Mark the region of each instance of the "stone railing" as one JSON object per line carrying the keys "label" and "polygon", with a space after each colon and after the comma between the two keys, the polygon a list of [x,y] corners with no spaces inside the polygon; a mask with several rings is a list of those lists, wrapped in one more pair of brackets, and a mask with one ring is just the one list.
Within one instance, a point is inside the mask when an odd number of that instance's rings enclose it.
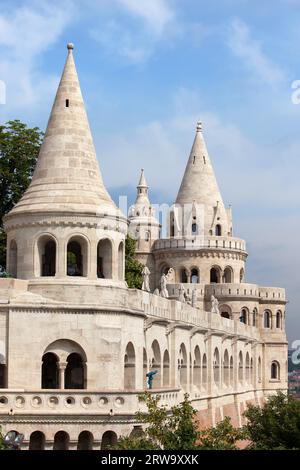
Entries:
{"label": "stone railing", "polygon": [[189,249],[193,250],[200,249],[223,249],[235,251],[241,251],[246,252],[246,245],[245,241],[239,238],[231,237],[220,237],[216,236],[204,237],[198,236],[184,239],[182,238],[178,238],[160,239],[155,242],[153,249],[156,250],[181,249]]}
{"label": "stone railing", "polygon": [[[91,392],[87,390],[46,390],[32,391],[0,389],[0,415],[25,415],[29,414],[33,415],[44,414],[69,414],[73,415],[80,414],[102,415],[133,414],[139,410],[144,411],[145,405],[139,402],[138,395],[144,391],[115,391]],[[151,393],[160,397],[160,403],[169,407],[178,404],[182,399],[182,392],[177,388],[165,388],[161,389],[152,389]]]}

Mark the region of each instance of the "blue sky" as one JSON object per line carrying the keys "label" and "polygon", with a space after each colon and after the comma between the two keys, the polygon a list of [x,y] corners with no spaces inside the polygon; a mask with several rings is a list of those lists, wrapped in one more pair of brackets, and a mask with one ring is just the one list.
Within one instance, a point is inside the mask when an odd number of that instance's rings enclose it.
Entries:
{"label": "blue sky", "polygon": [[300,79],[300,0],[209,0],[78,0],[10,1],[0,0],[0,79],[6,83],[6,105],[0,105],[0,121],[18,118],[30,124],[45,128],[66,55],[66,43],[72,41],[75,45],[75,58],[103,175],[106,185],[115,197],[120,193],[134,194],[140,168],[145,168],[153,202],[171,202],[175,199],[193,138],[196,120],[203,120],[205,137],[225,203],[233,206],[235,235],[247,239],[249,255],[247,281],[286,287],[289,300],[287,319],[289,339],[300,339],[299,241],[300,183],[300,106],[292,103],[292,81]]}

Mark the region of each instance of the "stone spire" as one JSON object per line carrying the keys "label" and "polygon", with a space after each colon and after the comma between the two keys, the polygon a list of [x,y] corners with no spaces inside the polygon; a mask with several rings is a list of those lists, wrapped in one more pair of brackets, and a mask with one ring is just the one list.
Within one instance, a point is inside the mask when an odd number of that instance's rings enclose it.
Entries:
{"label": "stone spire", "polygon": [[204,222],[201,224],[204,229],[206,235],[215,235],[216,229],[216,225],[220,224],[222,227],[222,235],[229,235],[229,226],[227,214],[218,185],[202,133],[202,123],[198,121],[196,129],[196,134],[178,194],[176,200],[175,204],[182,206],[186,205],[201,206]]}
{"label": "stone spire", "polygon": [[105,188],[97,161],[95,150],[73,57],[74,44],[67,44],[68,54],[63,72],[58,88],[32,180],[31,184],[21,199],[13,209],[8,216],[29,212],[40,213],[57,212],[66,214],[71,213],[94,215],[106,213],[111,214],[117,214],[118,210]]}

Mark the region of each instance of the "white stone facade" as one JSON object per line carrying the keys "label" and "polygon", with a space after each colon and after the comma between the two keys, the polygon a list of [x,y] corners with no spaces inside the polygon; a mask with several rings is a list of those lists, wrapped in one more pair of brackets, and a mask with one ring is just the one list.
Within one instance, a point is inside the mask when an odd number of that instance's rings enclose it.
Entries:
{"label": "white stone facade", "polygon": [[[152,393],[160,395],[162,402],[169,406],[179,403],[186,391],[199,413],[200,426],[212,425],[228,414],[236,426],[243,423],[242,414],[248,403],[262,404],[269,395],[287,388],[287,344],[285,332],[285,290],[280,288],[263,287],[245,282],[246,247],[244,241],[233,237],[231,211],[224,207],[199,125],[185,174],[174,206],[170,212],[169,237],[164,239],[159,238],[160,226],[149,201],[148,188],[143,172],[139,183],[137,201],[129,216],[129,232],[138,239],[137,257],[150,271],[150,292],[128,288],[124,278],[124,244],[128,225],[126,217],[117,209],[104,187],[97,163],[72,54],[73,45],[68,45],[68,56],[32,182],[19,203],[5,218],[7,237],[7,266],[14,279],[0,279],[0,422],[4,433],[14,429],[24,434],[23,449],[105,448],[119,437],[135,431],[134,414],[141,406],[137,394],[147,389],[146,372],[157,369]],[[161,275],[167,275],[167,298],[159,295]],[[181,214],[183,205],[191,206],[189,217]],[[217,299],[218,314],[212,312],[212,298]]]}

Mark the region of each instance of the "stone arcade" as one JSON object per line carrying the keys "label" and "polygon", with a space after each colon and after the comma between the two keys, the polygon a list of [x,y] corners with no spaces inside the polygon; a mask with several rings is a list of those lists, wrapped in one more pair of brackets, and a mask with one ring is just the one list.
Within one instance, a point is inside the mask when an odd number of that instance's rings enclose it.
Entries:
{"label": "stone arcade", "polygon": [[[180,402],[187,391],[203,425],[212,425],[228,414],[236,426],[243,423],[243,413],[248,403],[262,404],[269,395],[287,388],[287,345],[285,331],[285,290],[280,288],[263,287],[245,282],[246,245],[244,241],[233,236],[231,211],[224,206],[203,137],[201,123],[197,124],[196,135],[176,201],[169,214],[169,233],[166,239],[160,238],[160,226],[149,200],[147,184],[143,170],[138,186],[137,200],[127,219],[115,205],[104,186],[98,164],[73,58],[73,44],[68,44],[68,54],[31,184],[21,199],[4,219],[7,236],[7,269],[13,278],[0,280],[0,420],[3,433],[14,430],[24,434],[23,449],[99,449],[115,443],[119,436],[136,431],[133,417],[139,406],[137,394],[146,389],[146,372],[157,370],[151,393],[160,395],[162,403],[170,406]],[[137,257],[147,268],[144,272],[144,290],[129,289],[124,279],[124,245],[127,231],[137,238]],[[190,207],[189,217],[181,210],[185,206]]]}

